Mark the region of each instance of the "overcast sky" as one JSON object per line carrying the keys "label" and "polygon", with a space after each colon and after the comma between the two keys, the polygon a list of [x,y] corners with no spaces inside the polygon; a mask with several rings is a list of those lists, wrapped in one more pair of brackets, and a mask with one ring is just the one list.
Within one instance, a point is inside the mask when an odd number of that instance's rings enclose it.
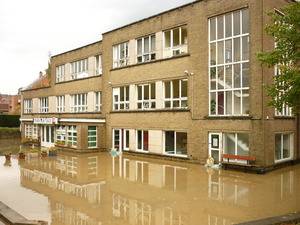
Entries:
{"label": "overcast sky", "polygon": [[101,33],[137,20],[186,3],[194,1],[192,0],[0,0],[0,93],[4,94],[16,94],[18,88],[26,86],[38,77],[39,71],[44,70],[47,66],[49,51],[53,55],[97,41],[101,38]]}

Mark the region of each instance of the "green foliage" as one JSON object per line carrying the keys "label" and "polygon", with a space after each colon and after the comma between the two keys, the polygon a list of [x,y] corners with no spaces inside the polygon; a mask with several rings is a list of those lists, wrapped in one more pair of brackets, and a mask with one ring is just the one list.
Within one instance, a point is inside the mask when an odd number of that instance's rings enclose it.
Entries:
{"label": "green foliage", "polygon": [[0,127],[19,127],[20,123],[19,118],[20,120],[20,116],[18,115],[0,115]]}
{"label": "green foliage", "polygon": [[268,87],[268,93],[272,98],[270,104],[280,110],[282,109],[283,104],[293,107],[294,111],[299,112],[300,106],[300,29],[300,3],[293,3],[288,5],[281,10],[282,14],[275,12],[268,13],[270,14],[272,22],[266,28],[266,32],[273,37],[276,44],[274,51],[259,53],[258,58],[262,63],[271,67],[277,66],[280,76],[275,76],[273,85]]}

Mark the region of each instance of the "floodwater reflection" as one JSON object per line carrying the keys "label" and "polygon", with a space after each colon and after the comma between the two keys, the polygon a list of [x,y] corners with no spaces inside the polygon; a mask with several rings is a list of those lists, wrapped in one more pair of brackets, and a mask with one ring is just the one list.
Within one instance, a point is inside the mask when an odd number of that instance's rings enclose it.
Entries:
{"label": "floodwater reflection", "polygon": [[[57,157],[39,158],[27,158],[23,161],[12,158],[12,167],[8,168],[3,166],[5,159],[0,157],[0,175],[8,170],[12,170],[16,180],[20,178],[20,184],[12,183],[11,189],[17,188],[12,185],[18,185],[25,190],[38,193],[41,198],[46,197],[49,202],[36,204],[35,199],[30,202],[30,211],[19,209],[19,212],[30,219],[46,219],[53,224],[117,225],[192,225],[196,224],[213,225],[224,225],[293,212],[300,211],[300,166],[294,166],[263,175],[247,174],[229,171],[207,170],[203,167],[198,165],[123,155],[112,157],[107,153],[97,153],[79,154],[67,152],[60,152]],[[40,218],[37,213],[42,204],[47,204],[46,217]],[[10,206],[14,208],[12,203],[18,204],[22,196],[10,195]],[[0,176],[1,183],[11,181]],[[4,195],[8,190],[1,189]]]}

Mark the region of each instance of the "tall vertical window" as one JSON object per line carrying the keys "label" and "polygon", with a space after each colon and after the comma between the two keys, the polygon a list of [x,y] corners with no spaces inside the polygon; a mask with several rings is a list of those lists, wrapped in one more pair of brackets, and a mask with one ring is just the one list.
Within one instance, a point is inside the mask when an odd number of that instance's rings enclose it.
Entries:
{"label": "tall vertical window", "polygon": [[24,132],[25,138],[32,138],[32,125],[29,124],[25,124],[24,129],[25,127],[24,131],[26,132]]}
{"label": "tall vertical window", "polygon": [[137,85],[137,108],[140,109],[151,109],[156,107],[156,93],[155,83],[153,83],[149,84]]}
{"label": "tall vertical window", "polygon": [[64,126],[57,126],[56,129],[56,144],[61,145],[65,145],[66,143],[66,135],[67,137],[66,132],[67,134],[66,130],[66,127]]}
{"label": "tall vertical window", "polygon": [[118,44],[113,46],[113,68],[121,67],[124,66],[128,65],[129,56],[128,49],[128,42],[123,42],[125,43]]}
{"label": "tall vertical window", "polygon": [[59,65],[61,66],[57,66],[56,69],[56,80],[57,84],[59,82],[61,82],[65,80],[65,65]]}
{"label": "tall vertical window", "polygon": [[32,113],[33,103],[32,99],[25,99],[23,102],[24,111],[25,115],[27,113]]}
{"label": "tall vertical window", "polygon": [[88,148],[96,148],[97,146],[97,127],[95,126],[88,126]]}
{"label": "tall vertical window", "polygon": [[215,17],[209,19],[209,100],[209,115],[216,115],[225,116],[228,115],[249,115],[249,31],[249,9],[243,9]]}
{"label": "tall vertical window", "polygon": [[65,110],[65,96],[57,96],[56,99],[56,112],[64,112]]}
{"label": "tall vertical window", "polygon": [[148,131],[144,130],[137,130],[137,150],[142,151],[148,151],[149,137]]}
{"label": "tall vertical window", "polygon": [[75,147],[77,146],[77,131],[76,126],[72,125],[73,126],[68,126],[67,130],[68,142],[67,140],[68,146]]}
{"label": "tall vertical window", "polygon": [[96,112],[100,112],[101,110],[101,92],[94,92],[95,96],[95,110]]}
{"label": "tall vertical window", "polygon": [[88,59],[83,59],[71,63],[71,77],[72,79],[76,79],[83,78],[88,76]]}
{"label": "tall vertical window", "polygon": [[175,28],[165,31],[164,32],[164,47],[163,56],[164,58],[179,55],[185,53],[187,53],[187,46],[188,42],[187,33],[187,28],[186,26],[182,26],[180,27]]}
{"label": "tall vertical window", "polygon": [[129,86],[125,86],[123,87],[113,88],[113,109],[116,110],[128,110],[129,108]]}
{"label": "tall vertical window", "polygon": [[123,132],[123,143],[124,147],[123,145],[123,150],[129,150],[129,144],[130,136],[129,131],[128,129],[124,129]]}
{"label": "tall vertical window", "polygon": [[248,156],[249,154],[249,134],[245,133],[224,133],[223,139],[224,141],[224,153],[226,154],[239,155],[244,156]]}
{"label": "tall vertical window", "polygon": [[182,79],[184,80],[176,80],[168,81],[164,82],[164,107],[167,108],[187,108],[188,106],[187,87],[187,79]]}
{"label": "tall vertical window", "polygon": [[49,104],[48,97],[41,97],[43,98],[39,98],[39,112],[42,113],[47,113],[49,110]]}
{"label": "tall vertical window", "polygon": [[187,154],[187,133],[183,132],[170,131],[166,131],[164,132],[165,142],[165,153],[168,154],[182,156],[186,156]]}
{"label": "tall vertical window", "polygon": [[137,39],[137,61],[138,63],[150,61],[156,59],[155,48],[155,35],[149,35],[151,36],[144,37]]}
{"label": "tall vertical window", "polygon": [[275,134],[275,162],[279,162],[283,160],[285,160],[292,159],[293,155],[294,138],[292,133],[277,133],[279,134]]}
{"label": "tall vertical window", "polygon": [[101,75],[102,73],[102,55],[98,55],[94,58],[96,58],[96,75]]}
{"label": "tall vertical window", "polygon": [[84,94],[77,94],[71,95],[71,112],[87,112],[88,107],[87,104],[87,93],[82,93]]}

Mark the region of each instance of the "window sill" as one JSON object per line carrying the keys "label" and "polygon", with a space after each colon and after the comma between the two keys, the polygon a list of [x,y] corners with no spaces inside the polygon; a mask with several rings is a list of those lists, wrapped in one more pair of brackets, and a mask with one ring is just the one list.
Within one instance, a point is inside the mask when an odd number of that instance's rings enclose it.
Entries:
{"label": "window sill", "polygon": [[289,158],[277,160],[275,160],[275,164],[285,163],[286,162],[294,160],[292,158],[292,157]]}
{"label": "window sill", "polygon": [[241,120],[248,120],[253,118],[253,117],[249,115],[233,116],[215,116],[209,115],[211,116],[205,116],[205,119],[216,120],[234,120],[232,119]]}
{"label": "window sill", "polygon": [[56,82],[54,83],[57,84],[62,84],[72,82],[85,80],[95,78],[100,77],[103,75],[101,74],[98,75],[90,76],[82,78],[72,79],[66,81]]}
{"label": "window sill", "polygon": [[274,119],[277,120],[281,119],[288,120],[294,120],[297,118],[294,116],[274,116]]}
{"label": "window sill", "polygon": [[110,111],[110,113],[114,114],[115,113],[146,113],[163,112],[189,112],[190,110],[189,108],[185,108],[181,109],[179,108],[177,109],[161,109],[145,110],[121,110],[117,111],[117,110]]}
{"label": "window sill", "polygon": [[188,158],[188,156],[187,155],[183,155],[173,154],[163,153],[163,155],[173,157],[184,158]]}
{"label": "window sill", "polygon": [[112,68],[111,67],[110,71],[114,71],[123,69],[133,67],[140,66],[148,64],[150,64],[158,62],[166,61],[174,59],[176,59],[186,57],[191,55],[188,53],[184,53],[186,54],[183,54],[171,57],[158,59],[150,61],[139,63],[137,63],[133,64],[120,67]]}

